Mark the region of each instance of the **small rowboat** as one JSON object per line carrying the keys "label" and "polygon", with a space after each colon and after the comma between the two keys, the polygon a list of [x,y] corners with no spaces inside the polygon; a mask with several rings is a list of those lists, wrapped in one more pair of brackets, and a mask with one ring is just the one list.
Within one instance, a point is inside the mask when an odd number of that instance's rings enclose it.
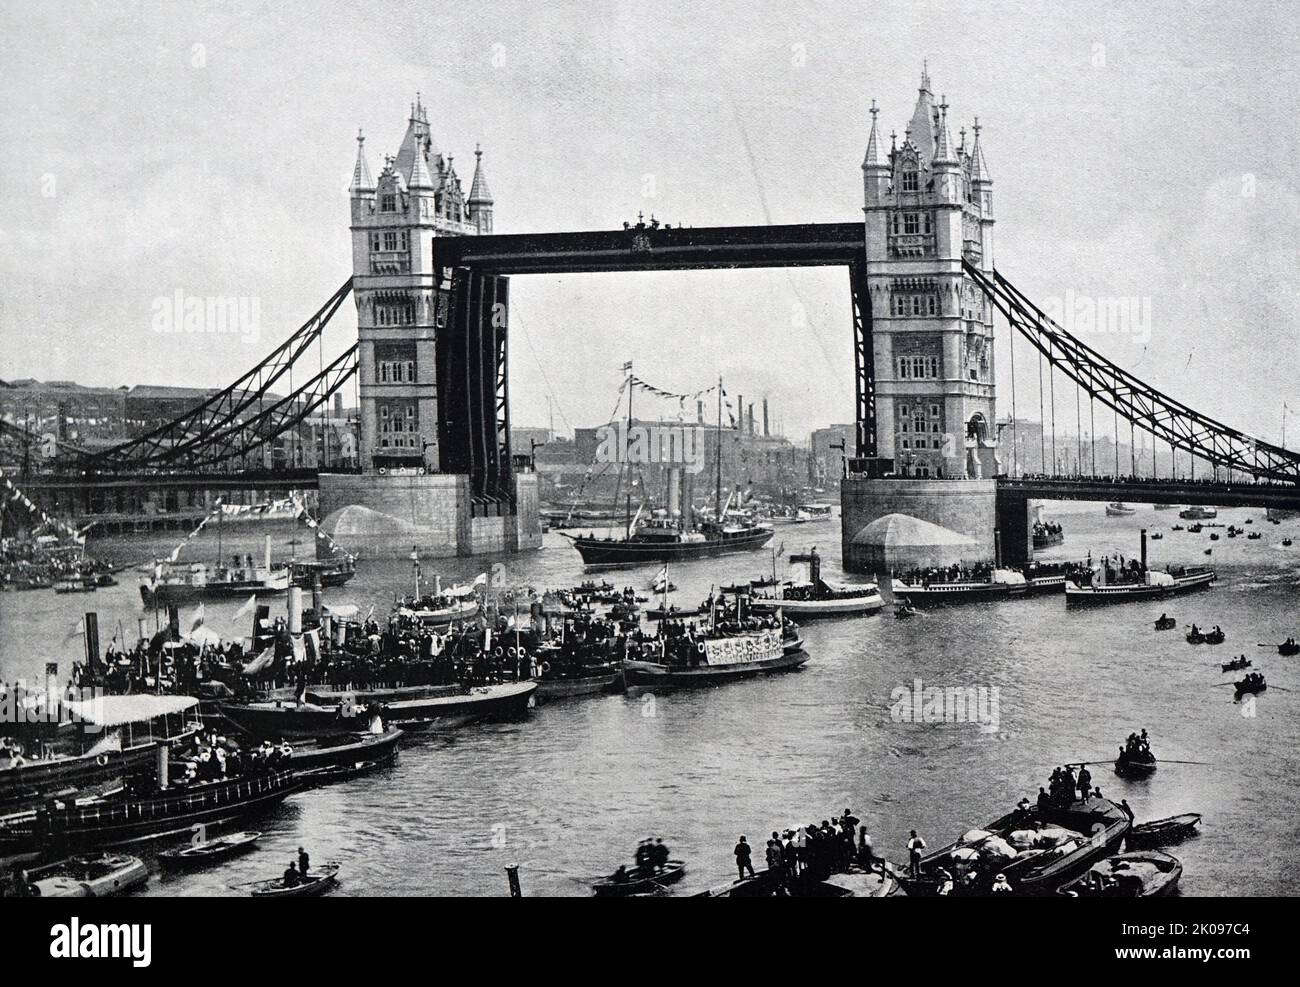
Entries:
{"label": "small rowboat", "polygon": [[1115,773],[1122,777],[1138,779],[1147,778],[1154,774],[1157,769],[1157,764],[1153,756],[1150,761],[1141,761],[1126,757],[1116,759],[1114,766]]}
{"label": "small rowboat", "polygon": [[1202,816],[1198,813],[1188,813],[1132,826],[1126,837],[1127,849],[1162,847],[1176,843],[1194,834]]}
{"label": "small rowboat", "polygon": [[254,846],[262,834],[256,831],[234,833],[218,839],[161,853],[158,858],[160,865],[167,869],[178,869],[221,861],[250,849]]}
{"label": "small rowboat", "polygon": [[1227,663],[1221,663],[1221,671],[1226,672],[1241,670],[1247,668],[1252,667],[1252,661],[1247,659],[1236,659]]}
{"label": "small rowboat", "polygon": [[1300,654],[1300,642],[1290,641],[1278,644],[1277,653],[1282,656],[1292,656]]}
{"label": "small rowboat", "polygon": [[1261,674],[1260,678],[1254,680],[1248,679],[1244,679],[1235,683],[1235,692],[1238,697],[1244,694],[1257,694],[1267,690],[1267,684]]}
{"label": "small rowboat", "polygon": [[616,880],[612,875],[597,882],[592,886],[595,897],[625,897],[652,892],[678,881],[685,875],[685,863],[680,860],[669,860],[662,870],[634,868],[626,872],[625,880]]}
{"label": "small rowboat", "polygon": [[1224,643],[1226,639],[1226,634],[1220,629],[1209,631],[1204,637],[1204,643],[1208,645],[1216,645]]}
{"label": "small rowboat", "polygon": [[251,885],[251,895],[257,897],[309,897],[322,895],[336,884],[339,864],[331,863],[309,873],[305,880],[293,886],[285,886],[282,878],[259,882]]}
{"label": "small rowboat", "polygon": [[1130,898],[1166,896],[1175,889],[1183,871],[1182,863],[1170,855],[1155,851],[1116,854],[1096,864],[1081,876],[1059,888],[1058,895],[1074,897],[1111,897]]}
{"label": "small rowboat", "polygon": [[148,868],[139,858],[124,854],[103,853],[72,858],[28,872],[30,894],[41,897],[102,897],[126,892],[146,884],[149,876]]}
{"label": "small rowboat", "polygon": [[1177,622],[1175,618],[1166,616],[1157,619],[1155,622],[1155,629],[1158,631],[1172,629],[1177,626]]}

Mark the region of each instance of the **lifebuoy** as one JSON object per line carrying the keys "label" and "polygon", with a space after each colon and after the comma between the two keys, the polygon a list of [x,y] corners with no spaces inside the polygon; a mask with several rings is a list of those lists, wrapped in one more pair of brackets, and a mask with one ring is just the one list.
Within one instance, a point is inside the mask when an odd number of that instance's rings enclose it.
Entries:
{"label": "lifebuoy", "polygon": [[504,653],[502,648],[498,645],[493,651],[494,656],[499,658],[503,656]]}
{"label": "lifebuoy", "polygon": [[101,754],[96,757],[96,763],[101,766],[105,766],[109,763],[109,759],[107,754]]}
{"label": "lifebuoy", "polygon": [[550,670],[550,665],[548,661],[543,661],[541,667],[541,671],[544,675],[549,674]]}
{"label": "lifebuoy", "polygon": [[379,467],[378,474],[382,476],[387,474],[387,467]]}
{"label": "lifebuoy", "polygon": [[703,654],[707,651],[706,646],[704,642],[698,642],[697,645],[697,653]]}

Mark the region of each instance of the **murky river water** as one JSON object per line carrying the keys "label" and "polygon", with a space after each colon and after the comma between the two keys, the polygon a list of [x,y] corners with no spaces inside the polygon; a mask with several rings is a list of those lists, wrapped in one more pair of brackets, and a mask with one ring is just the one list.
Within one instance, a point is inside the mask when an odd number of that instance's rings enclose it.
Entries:
{"label": "murky river water", "polygon": [[[849,805],[870,828],[878,851],[898,861],[910,827],[936,846],[1033,794],[1056,763],[1111,757],[1128,732],[1146,727],[1158,757],[1209,765],[1163,765],[1151,781],[1124,782],[1105,763],[1091,769],[1105,796],[1128,798],[1140,820],[1189,811],[1204,813],[1203,833],[1174,852],[1185,862],[1184,895],[1296,894],[1300,886],[1288,862],[1300,840],[1300,662],[1255,645],[1300,634],[1300,548],[1282,548],[1282,537],[1300,535],[1300,519],[1269,526],[1258,512],[1231,510],[1219,515],[1225,525],[1251,518],[1264,539],[1213,542],[1220,583],[1209,592],[1175,601],[1168,608],[1181,622],[1223,625],[1229,640],[1222,647],[1189,646],[1180,630],[1156,633],[1151,624],[1159,609],[1140,604],[1067,612],[1061,597],[937,610],[909,622],[881,616],[811,624],[804,631],[811,660],[800,672],[689,693],[582,697],[540,706],[519,722],[480,725],[406,742],[395,765],[377,774],[299,795],[251,826],[267,832],[258,850],[222,868],[174,877],[155,874],[147,894],[237,894],[232,885],[279,873],[302,843],[316,860],[343,863],[341,894],[504,894],[506,864],[518,863],[524,894],[588,895],[591,880],[630,856],[640,837],[659,834],[688,865],[687,890],[725,881],[732,875],[731,847],[741,832],[759,847],[772,829],[828,817]],[[0,595],[0,676],[33,677],[52,659],[66,670],[81,648],[69,635],[82,609],[98,610],[103,642],[120,620],[132,640],[141,606],[133,572],[119,586],[87,597],[59,597],[50,592]],[[1177,516],[1141,506],[1132,518],[1105,519],[1101,505],[1057,505],[1068,541],[1043,557],[1074,558],[1116,551],[1136,555],[1139,526],[1168,533],[1150,546],[1152,563],[1202,563],[1209,535],[1167,531]],[[920,677],[925,685],[998,689],[998,727],[894,722],[891,693]],[[444,579],[465,579],[501,561],[511,581],[539,587],[573,585],[583,577],[579,556],[554,532],[541,552],[499,559],[445,560]],[[386,613],[394,592],[409,592],[410,562],[362,560],[357,578],[326,596]],[[671,572],[682,604],[703,598],[711,584],[759,575],[771,562],[760,552],[679,566]],[[1236,704],[1216,664],[1244,651],[1267,674],[1271,689],[1252,704]],[[816,544],[835,579],[840,558],[837,520],[777,530],[787,553]],[[143,559],[170,548],[170,536],[100,542],[90,549],[104,558]],[[256,551],[261,532],[274,531],[277,558],[288,553],[292,528],[281,523],[225,535],[226,551]],[[229,619],[241,601],[207,605],[208,624],[229,637],[248,633]],[[608,577],[644,589],[655,568],[648,567]],[[199,558],[216,546],[201,540]]]}

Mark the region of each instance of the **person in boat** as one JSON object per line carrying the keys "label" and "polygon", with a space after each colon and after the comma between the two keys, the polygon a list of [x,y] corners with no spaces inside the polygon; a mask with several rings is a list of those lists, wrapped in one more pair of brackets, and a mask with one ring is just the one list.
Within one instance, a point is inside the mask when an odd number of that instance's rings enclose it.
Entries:
{"label": "person in boat", "polygon": [[309,872],[310,856],[301,845],[298,849],[298,867],[300,875],[305,878]]}
{"label": "person in boat", "polygon": [[656,871],[661,872],[666,868],[670,858],[670,852],[667,846],[663,843],[662,838],[656,838],[653,848],[652,859],[652,863]]}
{"label": "person in boat", "polygon": [[1080,800],[1086,800],[1091,787],[1092,777],[1085,764],[1081,764],[1078,775],[1076,784],[1080,795]]}
{"label": "person in boat", "polygon": [[1128,818],[1130,823],[1131,824],[1135,822],[1135,814],[1126,799],[1121,799],[1120,806],[1122,810]]}
{"label": "person in boat", "polygon": [[611,876],[611,880],[615,883],[623,884],[629,882],[629,875],[626,866],[621,864]]}
{"label": "person in boat", "polygon": [[995,878],[991,888],[992,894],[1008,894],[1013,890],[1004,873],[998,873]]}
{"label": "person in boat", "polygon": [[1073,801],[1074,793],[1078,784],[1072,767],[1067,765],[1064,770],[1062,777],[1062,799],[1063,803],[1067,804]]}
{"label": "person in boat", "polygon": [[1045,788],[1040,786],[1037,798],[1037,807],[1040,814],[1051,807],[1051,798]]}
{"label": "person in boat", "polygon": [[283,888],[291,888],[299,886],[302,882],[296,866],[295,862],[291,860],[280,881]]}
{"label": "person in boat", "polygon": [[924,841],[918,834],[916,830],[910,830],[907,845],[909,856],[909,874],[914,879],[919,879],[922,851],[927,847]]}
{"label": "person in boat", "polygon": [[766,843],[765,854],[766,865],[770,874],[779,878],[782,871],[782,852],[778,834],[774,832]]}
{"label": "person in boat", "polygon": [[751,861],[752,850],[742,833],[733,851],[738,869],[738,880],[744,880],[747,871],[750,877],[756,876]]}

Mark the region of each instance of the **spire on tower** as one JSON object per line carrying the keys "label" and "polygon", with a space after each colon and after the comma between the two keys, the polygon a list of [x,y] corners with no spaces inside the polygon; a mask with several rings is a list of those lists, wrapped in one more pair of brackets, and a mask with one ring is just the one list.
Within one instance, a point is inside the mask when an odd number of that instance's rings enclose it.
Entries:
{"label": "spire on tower", "polygon": [[428,166],[428,162],[425,155],[425,146],[423,141],[415,145],[415,152],[412,159],[412,164],[407,185],[413,189],[431,189],[436,187]]}
{"label": "spire on tower", "polygon": [[930,89],[930,82],[928,68],[924,68],[917,101],[911,121],[908,127],[908,135],[923,162],[927,163],[933,159],[936,137],[935,131],[937,114]]}
{"label": "spire on tower", "polygon": [[883,151],[879,137],[877,119],[879,111],[873,99],[870,109],[872,120],[868,144],[862,167],[865,169],[870,168],[881,168],[887,171],[890,166]]}
{"label": "spire on tower", "polygon": [[947,124],[947,115],[948,105],[945,97],[941,97],[939,108],[940,112],[937,138],[932,163],[956,164],[958,162]]}
{"label": "spire on tower", "polygon": [[468,203],[473,204],[493,204],[493,199],[484,174],[481,158],[482,154],[480,145],[476,144],[475,153],[476,163],[469,196]]}
{"label": "spire on tower", "polygon": [[404,178],[409,186],[415,183],[416,158],[425,158],[424,171],[428,172],[429,162],[436,162],[439,156],[432,142],[428,120],[427,111],[422,102],[421,97],[419,93],[411,106],[408,128],[398,150],[395,165],[396,169]]}
{"label": "spire on tower", "polygon": [[920,89],[921,92],[930,93],[930,78],[928,72],[928,60],[923,59],[923,68]]}
{"label": "spire on tower", "polygon": [[981,145],[980,138],[981,126],[977,117],[975,117],[973,126],[974,138],[971,154],[971,182],[991,183],[992,181]]}
{"label": "spire on tower", "polygon": [[364,152],[364,137],[362,132],[359,128],[357,138],[357,156],[352,181],[348,189],[352,192],[360,192],[373,191],[375,187]]}

